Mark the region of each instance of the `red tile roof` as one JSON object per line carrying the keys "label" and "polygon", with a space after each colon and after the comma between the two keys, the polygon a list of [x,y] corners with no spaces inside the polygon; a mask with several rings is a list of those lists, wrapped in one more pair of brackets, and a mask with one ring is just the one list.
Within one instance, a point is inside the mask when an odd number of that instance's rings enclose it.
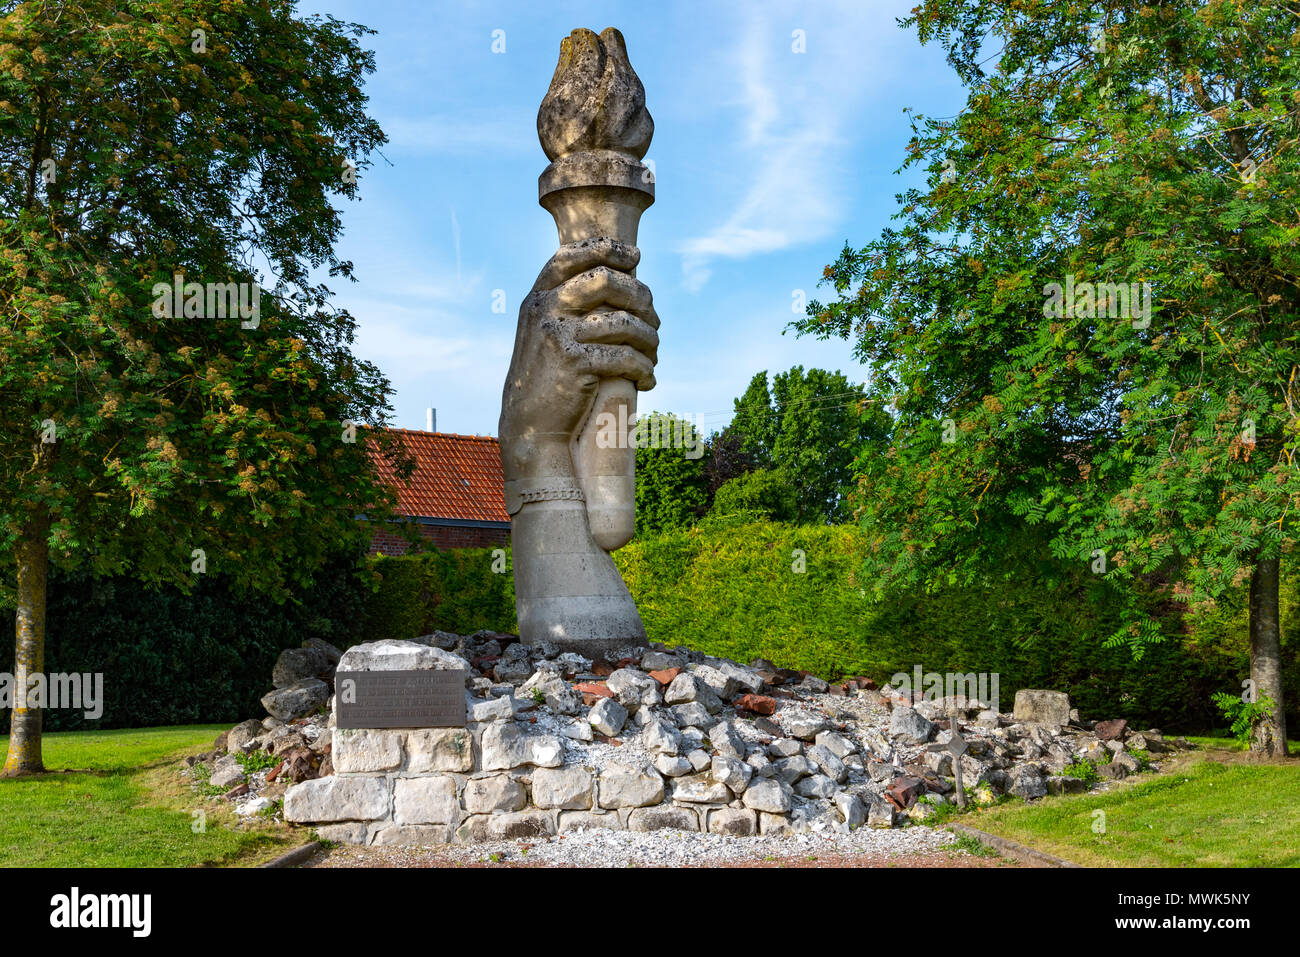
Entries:
{"label": "red tile roof", "polygon": [[409,517],[484,521],[508,523],[510,519],[505,509],[503,475],[497,438],[490,436],[473,436],[399,429],[390,429],[399,438],[405,450],[415,461],[415,470],[407,481],[400,480],[383,456],[374,455],[374,441],[368,442],[377,470],[386,483],[398,490],[398,512]]}

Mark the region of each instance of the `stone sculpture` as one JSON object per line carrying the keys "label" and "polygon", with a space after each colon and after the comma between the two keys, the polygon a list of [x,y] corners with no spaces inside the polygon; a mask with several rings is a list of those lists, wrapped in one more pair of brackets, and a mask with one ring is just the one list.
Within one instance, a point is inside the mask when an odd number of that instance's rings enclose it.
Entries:
{"label": "stone sculpture", "polygon": [[512,543],[519,631],[525,643],[549,642],[590,656],[645,641],[645,633],[636,606],[608,553],[627,543],[634,531],[634,448],[626,430],[635,423],[636,391],[653,388],[659,324],[648,288],[634,277],[640,254],[636,244],[640,214],[654,201],[654,177],[642,161],[654,132],[641,83],[630,65],[621,33],[610,27],[599,35],[581,28],[562,41],[559,62],[538,114],[538,136],[550,163],[539,179],[539,202],[555,219],[561,243],[521,305],[514,350],[504,390],[499,430],[507,510],[512,518]]}

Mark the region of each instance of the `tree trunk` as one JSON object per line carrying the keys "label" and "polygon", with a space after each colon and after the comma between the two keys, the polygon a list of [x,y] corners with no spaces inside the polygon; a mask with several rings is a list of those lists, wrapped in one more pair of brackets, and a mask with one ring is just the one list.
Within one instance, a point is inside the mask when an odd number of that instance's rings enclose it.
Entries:
{"label": "tree trunk", "polygon": [[19,707],[19,689],[27,689],[29,675],[43,674],[48,560],[48,518],[42,517],[28,522],[16,544],[15,553],[17,572],[16,643],[14,678],[15,700],[12,712],[8,753],[0,776],[9,777],[44,772],[41,749],[42,708]]}
{"label": "tree trunk", "polygon": [[1251,743],[1251,751],[1270,756],[1287,756],[1287,751],[1280,640],[1279,603],[1279,558],[1259,558],[1252,576],[1250,591],[1250,675],[1258,701],[1266,696],[1273,701],[1272,715],[1256,724]]}

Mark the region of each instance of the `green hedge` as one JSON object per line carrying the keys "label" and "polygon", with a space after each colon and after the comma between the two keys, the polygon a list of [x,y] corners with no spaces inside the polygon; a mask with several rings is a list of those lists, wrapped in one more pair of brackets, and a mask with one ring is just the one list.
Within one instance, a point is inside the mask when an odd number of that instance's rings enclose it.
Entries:
{"label": "green hedge", "polygon": [[[863,673],[882,681],[901,671],[998,673],[1002,709],[1009,710],[1017,688],[1042,687],[1067,691],[1086,718],[1120,717],[1172,731],[1202,730],[1222,724],[1209,702],[1211,692],[1238,689],[1249,668],[1244,594],[1234,594],[1198,616],[1183,618],[1176,607],[1151,605],[1169,638],[1135,663],[1126,649],[1101,647],[1115,626],[1107,586],[1089,575],[1024,560],[1037,550],[1028,546],[976,586],[946,585],[877,602],[861,576],[861,532],[853,526],[792,526],[732,519],[638,539],[614,555],[639,607],[650,639],[744,661],[757,657],[829,677]],[[258,712],[277,653],[316,635],[344,648],[360,641],[412,637],[438,629],[464,634],[481,629],[515,632],[513,577],[491,549],[463,549],[392,558],[340,558],[319,574],[316,586],[297,602],[278,606],[230,594],[218,580],[204,580],[191,595],[146,589],[128,580],[51,577],[46,671],[104,672],[106,704],[100,728],[240,720]],[[1300,576],[1284,576],[1283,611],[1285,669],[1292,712],[1300,701]],[[80,713],[48,712],[50,730],[84,727]],[[0,669],[13,670],[11,637],[0,652]]]}
{"label": "green hedge", "polygon": [[[235,595],[215,576],[206,577],[187,595],[173,589],[150,589],[129,578],[96,579],[79,575],[51,574],[47,611],[46,672],[103,673],[105,710],[98,721],[87,721],[81,711],[51,710],[44,715],[47,730],[103,729],[196,723],[234,722],[264,713],[259,700],[270,688],[271,671],[280,652],[316,636],[344,649],[365,640],[412,637],[439,629],[468,634],[480,628],[515,631],[513,576],[494,572],[491,549],[432,552],[401,558],[340,556],[317,574],[315,586],[293,602],[277,605],[257,597]],[[0,670],[12,672],[14,617],[11,608],[0,617]]]}
{"label": "green hedge", "polygon": [[[828,677],[865,673],[882,682],[919,664],[924,671],[999,674],[1000,707],[1010,711],[1017,688],[1038,687],[1065,690],[1086,718],[1125,717],[1137,724],[1175,731],[1204,730],[1222,724],[1209,699],[1213,691],[1236,689],[1249,670],[1244,595],[1232,595],[1209,612],[1184,620],[1180,607],[1148,602],[1168,636],[1135,662],[1126,648],[1104,648],[1103,641],[1118,626],[1110,587],[1087,573],[1023,558],[1043,551],[1029,542],[982,584],[942,586],[876,601],[860,576],[862,535],[855,526],[798,526],[724,519],[636,539],[613,556],[639,607],[649,639],[746,662],[756,657]],[[367,605],[366,639],[410,637],[437,629],[465,634],[481,628],[516,631],[512,575],[493,573],[493,550],[475,549],[371,560],[383,581]],[[1287,575],[1283,599],[1284,646],[1292,710],[1300,700],[1300,576]]]}
{"label": "green hedge", "polygon": [[465,635],[481,628],[514,633],[516,624],[513,578],[506,558],[502,558],[498,550],[485,548],[436,551],[400,557],[377,556],[367,562],[379,584],[376,592],[366,597],[364,640],[407,639],[439,629]]}
{"label": "green hedge", "polygon": [[[634,541],[615,554],[616,562],[638,604],[649,638],[671,646],[681,645],[743,662],[764,656],[779,664],[827,675],[877,670],[864,649],[848,641],[869,604],[856,579],[856,533],[850,527],[794,527],[768,523],[745,524],[722,521],[707,526],[678,530]],[[804,553],[805,572],[795,573],[796,548]]]}
{"label": "green hedge", "polygon": [[[197,723],[234,722],[264,713],[258,700],[270,689],[270,674],[280,651],[315,636],[345,647],[357,640],[356,624],[365,612],[365,588],[357,576],[357,557],[343,555],[318,573],[315,586],[296,602],[276,605],[258,597],[233,595],[215,575],[201,580],[188,596],[174,589],[150,589],[126,578],[95,579],[78,575],[51,574],[47,602],[45,672],[103,673],[104,711],[99,721],[87,721],[80,711],[48,710],[43,718],[46,730],[103,729]],[[14,617],[12,610],[0,616],[6,634],[0,647],[0,670],[12,673]]]}
{"label": "green hedge", "polygon": [[[1103,640],[1117,628],[1110,587],[1086,573],[1011,557],[981,585],[947,585],[875,602],[860,576],[861,532],[853,526],[793,527],[769,523],[741,525],[718,523],[633,541],[615,557],[638,604],[650,639],[744,661],[757,657],[829,677],[862,673],[881,681],[921,664],[923,671],[998,674],[1001,708],[1010,711],[1017,688],[1036,687],[1067,691],[1085,718],[1125,717],[1138,724],[1172,730],[1202,730],[1222,723],[1208,699],[1213,691],[1235,689],[1249,672],[1246,622],[1240,596],[1230,596],[1210,618],[1183,619],[1179,609],[1149,601],[1153,615],[1160,616],[1168,640],[1150,647],[1137,663],[1126,648],[1103,648]],[[1300,641],[1296,640],[1298,581],[1289,575],[1284,603],[1284,645],[1292,711],[1300,700]],[[793,570],[802,552],[804,572]],[[1028,545],[1018,556],[1040,553]]]}

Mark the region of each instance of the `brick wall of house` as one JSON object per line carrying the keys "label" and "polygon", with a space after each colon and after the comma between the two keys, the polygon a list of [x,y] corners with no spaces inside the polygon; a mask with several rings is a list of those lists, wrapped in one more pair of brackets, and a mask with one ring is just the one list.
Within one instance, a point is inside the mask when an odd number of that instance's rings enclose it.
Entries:
{"label": "brick wall of house", "polygon": [[[506,547],[509,541],[509,530],[504,528],[447,526],[426,525],[419,526],[422,536],[440,548],[477,548]],[[408,547],[405,539],[396,531],[386,528],[380,528],[373,534],[370,549],[370,554],[404,555]]]}

